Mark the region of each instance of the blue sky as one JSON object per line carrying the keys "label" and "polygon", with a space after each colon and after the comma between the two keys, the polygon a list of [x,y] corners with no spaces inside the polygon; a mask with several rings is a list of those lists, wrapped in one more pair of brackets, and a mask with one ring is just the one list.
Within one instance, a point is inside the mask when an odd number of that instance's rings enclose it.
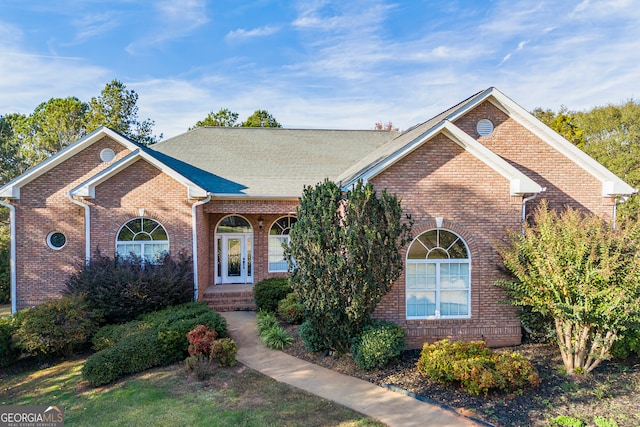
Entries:
{"label": "blue sky", "polygon": [[356,129],[371,129],[376,121],[390,122],[404,130],[490,86],[495,86],[529,111],[538,106],[556,110],[562,105],[578,110],[640,97],[640,6],[637,0],[442,1],[276,0],[169,0],[147,1],[125,0],[1,0],[0,5],[0,113],[30,113],[39,103],[54,97],[76,96],[85,101],[98,94],[107,82],[117,78],[139,94],[140,119],[153,118],[156,133],[169,137],[183,132],[210,112],[229,107],[244,119],[256,109],[266,109],[286,127]]}

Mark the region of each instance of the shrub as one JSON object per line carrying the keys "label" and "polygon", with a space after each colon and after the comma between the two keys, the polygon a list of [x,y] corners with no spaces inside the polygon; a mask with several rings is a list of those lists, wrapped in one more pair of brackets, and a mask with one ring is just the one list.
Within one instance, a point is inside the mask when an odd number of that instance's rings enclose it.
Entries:
{"label": "shrub", "polygon": [[184,359],[188,350],[187,333],[199,325],[205,325],[215,330],[218,336],[227,336],[226,320],[203,303],[193,302],[140,316],[138,320],[124,324],[103,327],[96,335],[93,346],[102,346],[103,349],[90,357],[83,368],[83,376],[93,386],[103,385],[115,381],[123,376],[157,366],[166,365]]}
{"label": "shrub", "polygon": [[199,324],[194,327],[191,331],[187,333],[187,340],[189,343],[188,351],[190,356],[209,356],[211,353],[212,345],[217,336],[217,332],[208,326]]}
{"label": "shrub", "polygon": [[81,296],[65,296],[58,299],[52,300],[32,308],[24,312],[21,323],[15,335],[17,344],[25,353],[40,356],[54,356],[61,355],[67,357],[80,348],[89,343],[92,336],[98,329],[98,322],[101,317],[91,310],[86,299]]}
{"label": "shrub", "polygon": [[290,324],[299,324],[303,321],[304,317],[304,313],[302,304],[297,296],[296,292],[290,292],[284,299],[279,302],[277,310],[279,316],[283,319]]}
{"label": "shrub", "polygon": [[400,355],[405,346],[405,330],[392,322],[376,321],[371,321],[356,338],[352,347],[352,351],[355,363],[363,369],[368,370],[385,367],[392,360]]}
{"label": "shrub", "polygon": [[280,350],[287,347],[293,343],[293,338],[289,335],[285,329],[278,325],[275,325],[270,328],[265,330],[261,335],[261,339],[268,348]]}
{"label": "shrub", "polygon": [[65,293],[71,295],[86,295],[92,308],[103,310],[106,323],[123,323],[131,320],[141,314],[192,301],[193,297],[193,267],[192,258],[180,253],[175,259],[168,254],[157,264],[145,263],[139,258],[117,256],[113,258],[106,257],[97,252],[89,264],[81,266],[67,281]]}
{"label": "shrub", "polygon": [[450,343],[447,339],[431,344],[425,343],[422,350],[417,366],[419,372],[445,384],[459,382],[469,394],[476,395],[482,394],[486,395],[490,389],[496,389],[507,392],[520,391],[527,385],[536,386],[540,381],[537,371],[526,358],[515,352],[503,352],[497,353],[487,348],[483,341]]}
{"label": "shrub", "polygon": [[613,344],[611,351],[612,355],[617,358],[624,359],[628,358],[632,354],[640,355],[640,328],[635,327],[626,330],[621,338]]}
{"label": "shrub", "polygon": [[275,313],[277,310],[279,302],[287,296],[292,290],[287,278],[269,278],[261,281],[254,286],[254,299],[258,310],[261,310]]}
{"label": "shrub", "polygon": [[556,335],[555,323],[552,317],[543,315],[534,311],[529,307],[523,307],[519,314],[526,338],[531,342],[540,343],[555,343]]}
{"label": "shrub", "polygon": [[257,315],[257,324],[258,334],[261,335],[267,330],[271,329],[271,328],[280,325],[276,317],[273,313],[265,311],[260,311]]}
{"label": "shrub", "polygon": [[220,366],[229,367],[236,365],[236,356],[238,348],[236,342],[230,338],[221,338],[213,342],[211,348],[211,353],[212,357],[218,360]]}
{"label": "shrub", "polygon": [[594,417],[594,422],[597,427],[618,427],[618,423],[614,420],[605,418],[606,417],[599,416]]}
{"label": "shrub", "polygon": [[586,425],[584,421],[570,416],[558,416],[552,420],[552,425],[556,426],[569,427],[583,427]]}
{"label": "shrub", "polygon": [[13,315],[7,318],[0,318],[0,367],[5,367],[13,363],[20,355],[20,350],[14,341],[13,336],[17,331],[18,325]]}
{"label": "shrub", "polygon": [[315,352],[322,351],[326,349],[325,341],[317,329],[313,327],[313,326],[309,320],[303,321],[298,330],[299,335],[304,345],[305,349],[309,352]]}

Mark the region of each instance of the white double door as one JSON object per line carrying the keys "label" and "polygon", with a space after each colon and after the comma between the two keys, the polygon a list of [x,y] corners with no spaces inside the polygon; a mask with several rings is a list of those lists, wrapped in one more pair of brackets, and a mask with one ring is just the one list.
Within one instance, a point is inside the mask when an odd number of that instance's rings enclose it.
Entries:
{"label": "white double door", "polygon": [[217,243],[219,245],[217,253],[219,258],[218,263],[220,270],[221,283],[253,283],[252,260],[252,233],[232,234],[222,234],[218,236]]}

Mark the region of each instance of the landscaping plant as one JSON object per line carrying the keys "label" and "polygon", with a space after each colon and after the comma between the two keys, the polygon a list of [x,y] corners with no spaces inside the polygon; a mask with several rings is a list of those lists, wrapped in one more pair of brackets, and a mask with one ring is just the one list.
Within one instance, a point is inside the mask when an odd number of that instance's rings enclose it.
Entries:
{"label": "landscaping plant", "polygon": [[452,342],[446,339],[431,344],[424,343],[420,358],[417,364],[417,371],[445,384],[457,382],[469,393],[473,395],[487,394],[492,388],[506,392],[521,392],[526,386],[536,386],[541,382],[537,371],[527,359],[515,352],[495,352],[486,347],[486,343],[482,341],[464,342],[460,341]]}
{"label": "landscaping plant", "polygon": [[277,312],[279,302],[285,298],[292,290],[292,289],[287,278],[269,278],[261,281],[256,284],[253,289],[254,299],[257,309],[269,312]]}
{"label": "landscaping plant", "polygon": [[370,324],[366,325],[354,340],[352,347],[352,353],[356,364],[363,369],[368,370],[384,367],[400,355],[405,346],[405,332],[403,328],[391,322],[373,320]]}
{"label": "landscaping plant", "polygon": [[553,318],[558,345],[568,374],[590,372],[611,355],[612,346],[628,330],[637,329],[640,322],[640,257],[637,253],[640,231],[638,224],[621,226],[614,230],[611,225],[594,215],[583,215],[570,207],[561,213],[551,210],[544,201],[534,213],[532,225],[525,224],[524,233],[511,233],[509,246],[500,250],[505,265],[514,276],[515,280],[501,280],[497,284],[505,288],[512,304],[528,308],[535,313]]}
{"label": "landscaping plant", "polygon": [[297,221],[290,231],[290,243],[285,252],[291,271],[290,282],[294,291],[300,296],[305,318],[321,340],[323,349],[345,352],[349,350],[351,341],[369,320],[377,305],[388,292],[403,270],[403,260],[399,249],[407,244],[411,237],[411,223],[402,222],[403,216],[400,200],[384,191],[378,194],[371,184],[358,183],[345,194],[337,184],[327,180],[317,186],[305,188],[297,212]]}
{"label": "landscaping plant", "polygon": [[299,324],[303,321],[304,317],[304,308],[301,303],[299,298],[295,292],[290,292],[284,299],[279,302],[277,311],[279,316],[283,319],[290,324]]}

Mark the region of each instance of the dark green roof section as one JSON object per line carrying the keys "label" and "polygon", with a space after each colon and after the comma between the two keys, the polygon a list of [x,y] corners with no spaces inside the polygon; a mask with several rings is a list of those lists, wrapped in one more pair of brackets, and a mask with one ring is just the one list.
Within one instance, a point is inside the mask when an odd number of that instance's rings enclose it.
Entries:
{"label": "dark green roof section", "polygon": [[268,128],[199,127],[186,133],[150,146],[148,151],[161,161],[213,194],[249,197],[299,197],[305,185],[314,185],[328,178],[333,180],[362,159],[399,135],[393,131],[361,130],[328,130],[306,129]]}

